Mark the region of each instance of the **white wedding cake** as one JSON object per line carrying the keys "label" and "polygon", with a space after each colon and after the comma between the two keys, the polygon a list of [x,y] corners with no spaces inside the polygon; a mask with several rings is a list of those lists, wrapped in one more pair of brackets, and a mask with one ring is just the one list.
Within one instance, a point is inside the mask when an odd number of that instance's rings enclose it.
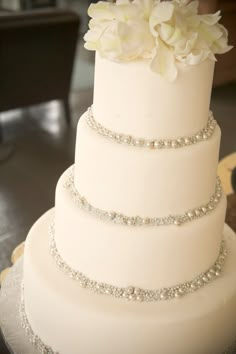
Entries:
{"label": "white wedding cake", "polygon": [[168,1],[150,0],[119,0],[115,3],[99,2],[89,7],[90,29],[85,37],[87,49],[96,50],[94,97],[93,105],[78,121],[75,164],[62,175],[57,185],[55,208],[42,216],[33,226],[26,240],[20,312],[23,326],[30,341],[42,353],[79,354],[223,354],[236,338],[236,237],[230,228],[224,225],[226,201],[217,172],[221,131],[209,109],[215,58],[215,54],[221,54],[230,49],[227,43],[227,30],[219,24],[220,12],[213,15],[197,15],[197,1],[177,0]]}

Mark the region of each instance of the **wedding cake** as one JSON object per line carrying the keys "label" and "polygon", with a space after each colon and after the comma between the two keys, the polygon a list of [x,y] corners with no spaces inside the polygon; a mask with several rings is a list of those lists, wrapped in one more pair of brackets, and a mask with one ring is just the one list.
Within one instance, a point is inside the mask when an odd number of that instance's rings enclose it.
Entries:
{"label": "wedding cake", "polygon": [[215,58],[215,54],[221,54],[229,50],[226,28],[218,23],[221,14],[201,15],[197,14],[198,2],[183,0],[162,1],[154,0],[119,0],[115,3],[101,2],[89,6],[90,28],[85,38],[87,50],[96,50],[94,96],[93,104],[78,122],[75,162],[61,177],[57,185],[55,207],[42,216],[32,227],[26,240],[20,310],[22,325],[29,340],[42,353],[85,354],[223,354],[236,338],[236,236],[225,224],[226,201],[217,172],[221,131],[209,109]]}

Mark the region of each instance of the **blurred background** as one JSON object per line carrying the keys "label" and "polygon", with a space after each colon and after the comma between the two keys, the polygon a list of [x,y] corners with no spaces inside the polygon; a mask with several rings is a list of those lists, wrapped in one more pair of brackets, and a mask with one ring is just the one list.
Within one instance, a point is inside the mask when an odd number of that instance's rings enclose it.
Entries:
{"label": "blurred background", "polygon": [[[59,177],[66,168],[73,163],[74,155],[76,126],[80,116],[92,102],[93,94],[94,54],[83,49],[83,36],[87,29],[88,23],[87,9],[91,1],[83,0],[0,0],[0,270],[9,265],[11,252],[26,236],[29,229],[39,216],[54,205],[55,186]],[[228,194],[235,193],[236,165],[236,48],[220,57],[216,67],[215,78],[211,106],[216,118],[222,129],[221,159],[227,157],[221,164],[222,173],[226,174]],[[201,13],[215,12],[218,8],[222,10],[222,22],[229,30],[230,44],[236,46],[236,0],[204,0],[199,2]]]}

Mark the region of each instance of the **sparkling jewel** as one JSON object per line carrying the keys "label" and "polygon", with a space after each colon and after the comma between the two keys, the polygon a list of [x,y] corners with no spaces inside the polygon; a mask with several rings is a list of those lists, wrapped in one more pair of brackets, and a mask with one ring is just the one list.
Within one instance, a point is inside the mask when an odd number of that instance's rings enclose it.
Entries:
{"label": "sparkling jewel", "polygon": [[171,142],[172,149],[173,148],[177,148],[178,146],[178,142],[175,140]]}
{"label": "sparkling jewel", "polygon": [[196,283],[192,283],[190,287],[191,287],[191,289],[195,290],[197,288],[197,284]]}
{"label": "sparkling jewel", "polygon": [[139,216],[130,217],[113,211],[105,211],[101,209],[95,207],[88,202],[85,197],[80,195],[76,188],[74,184],[74,165],[68,171],[65,181],[63,185],[70,193],[73,199],[79,206],[82,209],[101,219],[107,220],[111,222],[128,226],[157,226],[174,225],[179,226],[205,215],[213,211],[217,206],[220,201],[222,194],[221,184],[218,176],[217,179],[216,188],[214,194],[211,196],[210,201],[215,200],[217,194],[217,202],[210,202],[205,205],[200,206],[196,209],[187,211],[182,215],[170,215],[166,217],[159,217],[151,218]]}
{"label": "sparkling jewel", "polygon": [[143,289],[134,286],[130,286],[122,288],[117,286],[99,282],[91,279],[77,270],[72,269],[62,258],[57,249],[55,239],[54,224],[52,224],[49,230],[50,240],[50,252],[60,270],[64,272],[68,276],[77,281],[80,286],[96,293],[114,297],[117,298],[122,298],[131,301],[135,301],[146,302],[167,300],[184,296],[191,292],[195,291],[209,283],[215,279],[215,277],[219,276],[223,270],[226,257],[226,252],[225,241],[222,242],[219,255],[215,262],[210,268],[193,279],[193,280],[167,288],[155,289]]}
{"label": "sparkling jewel", "polygon": [[167,295],[167,293],[161,293],[160,298],[162,300],[164,300],[168,298]]}
{"label": "sparkling jewel", "polygon": [[156,141],[158,140],[154,141],[154,147],[157,149],[162,147],[163,146],[163,142],[161,141]]}
{"label": "sparkling jewel", "polygon": [[212,112],[209,112],[208,121],[206,126],[195,134],[191,136],[187,137],[180,137],[176,139],[171,140],[171,139],[163,141],[164,140],[155,139],[152,141],[143,138],[128,136],[126,134],[118,133],[112,131],[104,127],[99,123],[95,119],[93,115],[93,111],[92,106],[87,109],[86,120],[89,127],[96,131],[101,135],[106,137],[112,139],[117,142],[139,147],[143,147],[153,149],[158,149],[165,148],[169,149],[174,148],[179,148],[190,145],[195,144],[201,141],[209,139],[213,134],[217,124],[213,116]]}
{"label": "sparkling jewel", "polygon": [[211,272],[208,272],[207,275],[208,278],[211,279],[212,279],[213,275]]}
{"label": "sparkling jewel", "polygon": [[165,141],[164,143],[165,147],[170,147],[171,146],[171,142],[169,141]]}
{"label": "sparkling jewel", "polygon": [[144,300],[142,295],[138,295],[140,296],[137,296],[136,300],[140,302],[142,302]]}
{"label": "sparkling jewel", "polygon": [[[19,309],[20,316],[21,322],[21,326],[24,330],[27,337],[29,341],[40,354],[59,354],[58,352],[54,352],[52,348],[47,345],[42,341],[38,335],[36,335],[31,327],[25,311],[24,296],[24,287],[22,282],[21,293],[21,299]],[[234,354],[236,351],[236,342],[224,353],[225,354]],[[144,300],[143,296],[137,296],[136,298],[128,299],[131,300],[135,300],[141,302]],[[195,285],[193,282],[190,287],[190,288],[195,290]],[[122,292],[118,290],[118,292],[120,296],[118,297],[122,297]],[[162,300],[164,300],[166,296],[163,296]],[[159,298],[157,294],[156,295],[156,299]],[[149,300],[153,298],[150,296]],[[177,298],[180,296],[176,296]]]}
{"label": "sparkling jewel", "polygon": [[134,293],[134,288],[133,287],[129,287],[128,289],[127,287],[127,293],[130,295]]}
{"label": "sparkling jewel", "polygon": [[182,224],[181,223],[180,219],[176,218],[174,221],[174,224],[178,226]]}
{"label": "sparkling jewel", "polygon": [[135,140],[134,143],[134,145],[138,146],[142,144],[142,141],[140,140]]}

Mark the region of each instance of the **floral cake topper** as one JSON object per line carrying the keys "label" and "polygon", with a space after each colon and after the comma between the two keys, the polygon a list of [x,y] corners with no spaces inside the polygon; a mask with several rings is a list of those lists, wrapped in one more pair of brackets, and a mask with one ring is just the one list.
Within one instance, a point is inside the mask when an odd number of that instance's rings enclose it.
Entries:
{"label": "floral cake topper", "polygon": [[202,15],[198,14],[198,1],[180,0],[163,1],[157,0],[117,0],[116,3],[112,3],[100,1],[96,4],[91,4],[87,12],[91,18],[89,25],[89,30],[85,35],[85,48],[89,50],[94,50],[99,52],[101,56],[113,61],[126,62],[134,60],[139,58],[150,59],[150,63],[151,69],[170,81],[174,81],[178,75],[177,62],[181,62],[190,65],[195,65],[207,59],[215,60],[215,54],[222,54],[230,50],[232,47],[228,45],[228,33],[224,26],[218,23],[221,17],[219,11],[214,14],[208,14]]}

